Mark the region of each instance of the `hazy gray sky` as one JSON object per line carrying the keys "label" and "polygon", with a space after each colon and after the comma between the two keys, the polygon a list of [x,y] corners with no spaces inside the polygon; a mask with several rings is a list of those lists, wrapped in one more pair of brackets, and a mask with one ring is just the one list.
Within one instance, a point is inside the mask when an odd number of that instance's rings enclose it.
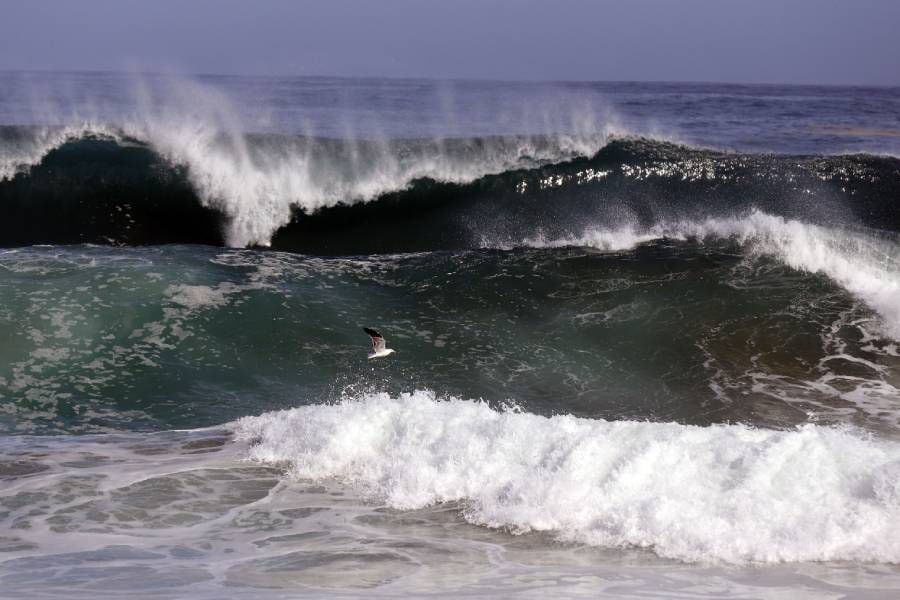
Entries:
{"label": "hazy gray sky", "polygon": [[900,85],[900,0],[389,0],[0,0],[0,69],[105,70],[175,70],[194,73],[274,74],[564,80],[664,80],[876,84]]}

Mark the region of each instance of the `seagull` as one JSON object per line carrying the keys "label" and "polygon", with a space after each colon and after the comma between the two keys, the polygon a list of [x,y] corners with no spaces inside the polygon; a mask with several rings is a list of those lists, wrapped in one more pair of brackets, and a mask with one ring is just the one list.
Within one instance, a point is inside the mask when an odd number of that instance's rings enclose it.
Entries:
{"label": "seagull", "polygon": [[371,337],[373,348],[373,352],[368,355],[368,359],[378,358],[387,356],[396,351],[386,348],[386,343],[384,337],[375,329],[364,327],[363,330]]}

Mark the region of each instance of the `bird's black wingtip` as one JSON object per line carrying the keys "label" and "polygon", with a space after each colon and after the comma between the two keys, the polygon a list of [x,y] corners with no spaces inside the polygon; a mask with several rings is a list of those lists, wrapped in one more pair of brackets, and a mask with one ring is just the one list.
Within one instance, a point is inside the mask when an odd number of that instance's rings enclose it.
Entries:
{"label": "bird's black wingtip", "polygon": [[363,327],[364,332],[368,334],[371,337],[382,337],[380,333],[376,330],[372,328],[367,327]]}

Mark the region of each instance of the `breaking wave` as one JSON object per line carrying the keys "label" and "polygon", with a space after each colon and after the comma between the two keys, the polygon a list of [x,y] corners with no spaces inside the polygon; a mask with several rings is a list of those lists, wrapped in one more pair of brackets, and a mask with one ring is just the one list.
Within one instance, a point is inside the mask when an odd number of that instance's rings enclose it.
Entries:
{"label": "breaking wave", "polygon": [[[62,189],[75,179],[83,190],[88,209],[107,193],[104,175],[113,174],[137,147],[144,151],[147,170],[135,173],[116,190],[122,205],[141,201],[145,180],[164,176],[189,185],[194,195],[189,201],[219,212],[227,246],[269,246],[276,231],[290,223],[296,214],[311,214],[323,208],[366,202],[409,188],[415,181],[425,179],[441,183],[466,184],[488,175],[552,164],[596,153],[608,140],[610,131],[570,135],[421,140],[341,141],[306,137],[231,133],[198,120],[162,124],[154,121],[113,127],[88,123],[73,127],[23,129],[0,127],[0,196],[15,195],[15,184],[28,187],[32,198],[36,188]],[[27,182],[29,175],[40,180]]]}
{"label": "breaking wave", "polygon": [[[879,229],[900,231],[900,209],[893,200],[900,192],[900,159],[862,155],[807,157],[723,153],[680,146],[663,141],[623,137],[611,126],[593,127],[578,134],[406,140],[338,140],[298,136],[231,133],[228,127],[186,117],[176,121],[161,118],[115,127],[87,123],[77,127],[45,128],[0,127],[0,215],[7,226],[0,226],[0,246],[82,242],[134,244],[175,242],[262,246],[314,254],[356,254],[468,248],[516,243],[530,238],[559,239],[592,226],[649,228],[665,222],[735,216],[756,208],[770,214],[828,225],[858,224]],[[172,238],[159,223],[179,223],[182,231]],[[375,223],[385,235],[362,235]],[[41,227],[19,227],[23,220]]]}
{"label": "breaking wave", "polygon": [[248,457],[261,462],[287,465],[292,477],[338,481],[395,509],[413,509],[444,502],[460,502],[462,515],[471,523],[522,533],[537,531],[550,532],[561,540],[607,547],[635,546],[651,549],[661,556],[687,561],[760,562],[851,560],[900,563],[900,542],[894,532],[900,513],[900,445],[851,430],[810,425],[788,430],[763,430],[740,425],[689,426],[672,423],[592,420],[560,415],[548,418],[514,410],[494,411],[484,403],[454,399],[441,401],[428,391],[392,397],[379,393],[332,405],[309,406],[240,419],[233,426],[239,438],[252,442]]}
{"label": "breaking wave", "polygon": [[537,247],[585,246],[605,251],[629,250],[641,243],[657,239],[692,240],[708,244],[728,240],[735,241],[750,258],[757,255],[772,257],[794,269],[825,275],[864,301],[882,316],[887,334],[900,340],[900,241],[895,234],[839,228],[830,228],[767,214],[755,210],[735,218],[711,218],[700,221],[662,224],[643,230],[628,227],[621,229],[588,229],[580,235],[553,240],[535,239],[523,241],[523,245]]}

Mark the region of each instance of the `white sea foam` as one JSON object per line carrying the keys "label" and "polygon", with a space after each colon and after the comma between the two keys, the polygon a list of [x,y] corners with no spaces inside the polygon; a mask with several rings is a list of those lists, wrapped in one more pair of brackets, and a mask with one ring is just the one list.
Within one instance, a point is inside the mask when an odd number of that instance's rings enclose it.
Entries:
{"label": "white sea foam", "polygon": [[760,562],[849,560],[900,563],[900,443],[871,438],[853,431],[809,425],[786,431],[762,430],[740,425],[688,426],[672,423],[591,420],[565,416],[544,417],[515,411],[497,412],[481,402],[436,399],[431,392],[418,392],[394,398],[379,393],[333,405],[308,406],[239,419],[233,426],[239,438],[254,441],[248,455],[259,462],[287,464],[293,477],[340,481],[396,509],[413,509],[443,502],[463,502],[465,518],[473,523],[518,532],[547,531],[563,540],[607,547],[644,546],[663,556],[689,561]]}
{"label": "white sea foam", "polygon": [[171,302],[189,310],[212,307],[220,307],[227,304],[231,295],[244,291],[244,287],[228,282],[224,282],[214,287],[199,285],[178,284],[169,286],[165,292]]}

